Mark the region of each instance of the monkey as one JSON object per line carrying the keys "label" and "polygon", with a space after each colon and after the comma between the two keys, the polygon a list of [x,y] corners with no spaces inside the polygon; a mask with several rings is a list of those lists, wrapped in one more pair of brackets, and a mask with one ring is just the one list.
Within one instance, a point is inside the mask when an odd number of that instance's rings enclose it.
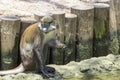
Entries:
{"label": "monkey", "polygon": [[54,19],[50,16],[44,16],[40,21],[31,25],[26,29],[25,30],[22,35],[21,37],[20,44],[20,53],[21,61],[20,65],[13,69],[0,71],[0,75],[13,74],[15,74],[23,72],[26,70],[36,70],[37,73],[41,73],[44,76],[48,78],[56,76],[55,75],[55,69],[51,67],[46,66],[45,64],[45,60],[43,51],[46,44],[50,45],[51,46],[56,48],[60,48],[62,49],[66,48],[66,45],[62,43],[58,40],[56,40],[56,31],[57,25]]}

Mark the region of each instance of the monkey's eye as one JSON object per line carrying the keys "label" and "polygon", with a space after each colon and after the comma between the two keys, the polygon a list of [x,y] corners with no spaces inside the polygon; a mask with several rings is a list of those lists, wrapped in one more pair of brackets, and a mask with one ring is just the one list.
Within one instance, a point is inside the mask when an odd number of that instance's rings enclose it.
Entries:
{"label": "monkey's eye", "polygon": [[45,23],[43,24],[41,24],[42,29],[41,27],[41,29],[45,32],[47,32],[49,25],[50,24]]}
{"label": "monkey's eye", "polygon": [[44,29],[45,26],[45,28],[49,27],[50,24],[48,23],[43,23],[41,24]]}

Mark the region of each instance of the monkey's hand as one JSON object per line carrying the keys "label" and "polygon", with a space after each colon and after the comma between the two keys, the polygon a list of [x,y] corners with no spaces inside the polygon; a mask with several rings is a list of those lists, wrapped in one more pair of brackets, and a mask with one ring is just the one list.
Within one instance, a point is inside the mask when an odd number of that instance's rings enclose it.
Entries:
{"label": "monkey's hand", "polygon": [[46,78],[55,77],[55,69],[51,67],[46,66],[42,71],[43,76],[48,77]]}
{"label": "monkey's hand", "polygon": [[61,44],[57,45],[57,48],[65,49],[67,46],[64,44]]}
{"label": "monkey's hand", "polygon": [[56,48],[65,49],[66,47],[66,45],[62,43],[58,40],[54,39],[52,39],[49,41],[49,45],[52,47]]}

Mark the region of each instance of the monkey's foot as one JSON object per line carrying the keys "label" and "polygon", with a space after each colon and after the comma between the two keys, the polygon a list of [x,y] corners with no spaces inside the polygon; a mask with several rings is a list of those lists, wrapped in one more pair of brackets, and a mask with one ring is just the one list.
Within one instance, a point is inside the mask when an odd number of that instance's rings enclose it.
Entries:
{"label": "monkey's foot", "polygon": [[49,73],[55,73],[55,68],[47,66],[46,65],[45,70]]}
{"label": "monkey's foot", "polygon": [[45,66],[45,67],[42,71],[41,69],[43,76],[44,76],[48,78],[53,77],[55,77],[55,69],[51,67],[47,66]]}

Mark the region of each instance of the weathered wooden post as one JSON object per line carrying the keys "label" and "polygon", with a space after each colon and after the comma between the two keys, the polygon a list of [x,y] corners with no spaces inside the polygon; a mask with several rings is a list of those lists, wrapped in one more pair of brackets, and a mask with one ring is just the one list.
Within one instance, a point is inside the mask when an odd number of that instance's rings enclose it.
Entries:
{"label": "weathered wooden post", "polygon": [[117,34],[117,27],[116,16],[115,12],[116,13],[115,11],[114,0],[110,0],[109,5],[110,3],[110,14],[109,19],[110,17],[109,26],[109,31],[110,35],[109,33],[110,37],[109,50],[109,54],[119,54],[119,44]]}
{"label": "weathered wooden post", "polygon": [[21,18],[21,23],[20,34],[22,34],[27,27],[32,24],[36,22],[36,20],[29,17],[28,18],[24,17],[26,18]]}
{"label": "weathered wooden post", "polygon": [[77,5],[73,7],[72,6],[71,12],[77,15],[78,16],[77,29],[77,48],[76,61],[79,61],[84,59],[91,58],[93,54],[92,55],[93,51],[92,53],[93,47],[93,28],[94,14],[94,7],[93,5],[89,5],[85,4],[87,5],[83,4],[85,5]]}
{"label": "weathered wooden post", "polygon": [[108,54],[109,48],[108,50],[109,42],[109,5],[108,4],[100,3],[95,3],[94,6],[95,6],[94,15],[95,15],[94,18],[94,56],[104,56]]}
{"label": "weathered wooden post", "polygon": [[116,16],[115,12],[116,14],[115,7],[117,4],[113,4],[117,1],[115,0],[99,0],[96,2],[101,3],[106,3],[110,5],[110,9],[109,12],[110,10],[109,17],[109,40],[110,38],[109,45],[109,50],[108,48],[109,52],[107,53],[111,54],[109,53],[114,54],[118,54],[119,48],[119,44],[117,36],[117,27],[116,23],[117,25],[116,20]]}
{"label": "weathered wooden post", "polygon": [[80,1],[91,3],[91,2],[94,3],[108,3],[110,1],[108,0],[82,0]]}
{"label": "weathered wooden post", "polygon": [[[117,32],[118,36],[119,46],[120,47],[120,0],[113,0],[114,5],[115,9],[116,18],[117,22],[116,20],[117,26]],[[120,48],[119,49],[119,55],[120,53]]]}
{"label": "weathered wooden post", "polygon": [[[60,11],[55,11],[57,12],[53,12],[52,11],[53,17],[56,21],[58,26],[56,33],[57,32],[56,36],[57,34],[56,39],[57,39],[61,41],[61,42],[65,42],[64,41],[65,34],[64,36],[65,30],[65,13]],[[64,51],[60,49],[52,49],[51,58],[52,58],[51,62],[55,64],[63,64]]]}
{"label": "weathered wooden post", "polygon": [[110,0],[94,0],[94,2],[99,3],[109,3]]}
{"label": "weathered wooden post", "polygon": [[34,18],[38,21],[40,21],[40,19],[44,16],[48,15],[50,13],[44,13],[46,12],[42,13],[43,12],[34,14]]}
{"label": "weathered wooden post", "polygon": [[18,59],[18,55],[19,51],[18,53],[19,47],[19,40],[20,26],[20,19],[18,17],[12,16],[5,16],[1,18],[1,43],[0,41],[1,45],[1,68],[4,69],[8,69],[13,68],[17,66]]}
{"label": "weathered wooden post", "polygon": [[[1,67],[3,67],[1,66],[1,52],[0,52],[0,70],[1,70]],[[1,32],[0,32],[0,45],[1,45]],[[0,18],[0,30],[1,30],[1,18]],[[1,50],[1,46],[0,46],[0,50]],[[1,17],[1,16],[0,16]]]}
{"label": "weathered wooden post", "polygon": [[65,49],[64,62],[65,64],[71,61],[75,61],[75,57],[76,49],[75,51],[76,41],[76,33],[77,19],[77,15],[73,14],[66,14],[65,17],[65,23],[66,27],[65,34],[65,43],[67,46],[66,51]]}

